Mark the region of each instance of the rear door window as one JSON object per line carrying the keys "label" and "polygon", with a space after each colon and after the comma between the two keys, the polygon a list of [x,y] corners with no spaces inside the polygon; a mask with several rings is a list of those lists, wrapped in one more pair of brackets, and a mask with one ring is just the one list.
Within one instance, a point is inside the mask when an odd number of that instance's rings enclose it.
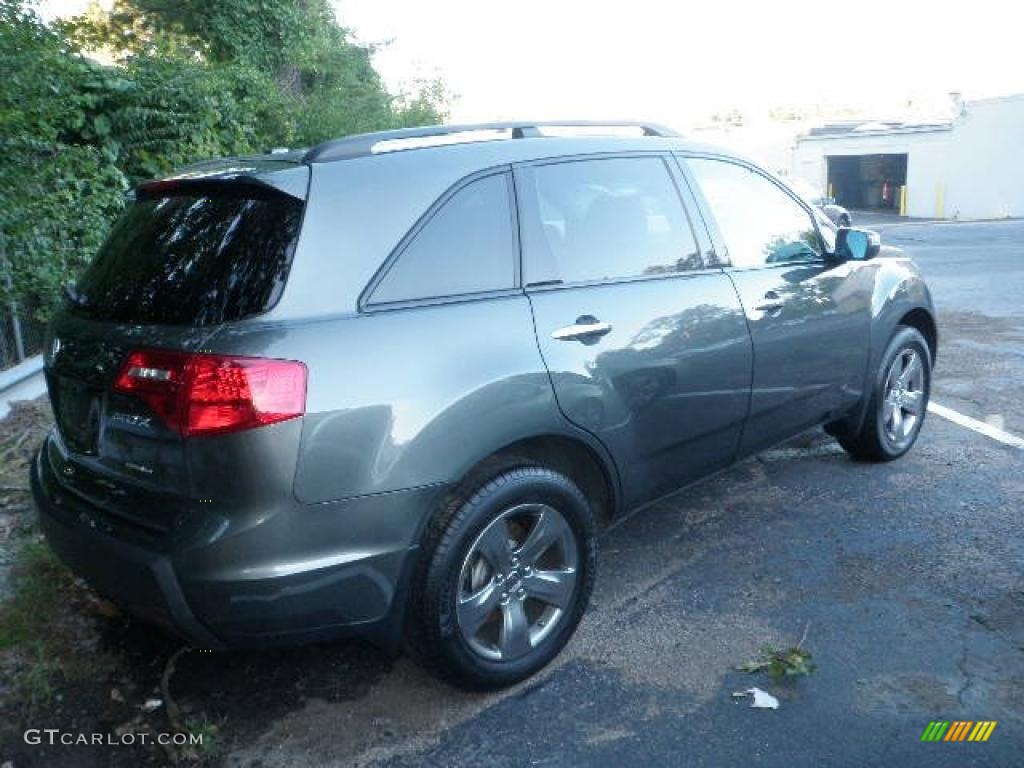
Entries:
{"label": "rear door window", "polygon": [[456,296],[514,288],[517,251],[508,175],[503,173],[474,180],[455,192],[413,236],[372,292],[371,303],[387,303]]}
{"label": "rear door window", "polygon": [[527,282],[533,284],[555,282],[569,283],[678,273],[705,267],[678,190],[664,161],[659,156],[578,160],[529,167],[522,170],[523,242]]}
{"label": "rear door window", "polygon": [[276,303],[286,281],[301,223],[304,202],[277,192],[250,187],[223,185],[202,192],[144,197],[129,205],[114,227],[98,254],[76,285],[72,310],[92,318],[132,324],[211,325],[245,318],[266,311]]}

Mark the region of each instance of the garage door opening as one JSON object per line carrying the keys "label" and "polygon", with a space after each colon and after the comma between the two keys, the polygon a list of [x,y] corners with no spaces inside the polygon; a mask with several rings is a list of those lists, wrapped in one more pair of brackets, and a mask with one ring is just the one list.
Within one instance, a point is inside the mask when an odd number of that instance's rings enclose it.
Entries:
{"label": "garage door opening", "polygon": [[900,188],[906,184],[908,154],[903,153],[841,156],[827,156],[828,183],[831,194],[839,204],[849,209],[898,211],[900,203]]}

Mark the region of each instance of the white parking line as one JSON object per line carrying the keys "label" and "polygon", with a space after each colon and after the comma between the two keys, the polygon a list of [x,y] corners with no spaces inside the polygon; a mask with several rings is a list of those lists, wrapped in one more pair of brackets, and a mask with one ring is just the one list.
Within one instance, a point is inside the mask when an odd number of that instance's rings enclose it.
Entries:
{"label": "white parking line", "polygon": [[956,424],[972,430],[1009,446],[1024,449],[1024,439],[1016,436],[984,422],[971,418],[931,400],[928,405],[928,410],[933,413]]}

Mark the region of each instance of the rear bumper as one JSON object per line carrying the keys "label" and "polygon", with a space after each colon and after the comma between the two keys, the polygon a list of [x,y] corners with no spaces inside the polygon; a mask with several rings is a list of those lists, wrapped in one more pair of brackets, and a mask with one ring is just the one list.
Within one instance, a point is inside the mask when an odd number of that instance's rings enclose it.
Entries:
{"label": "rear bumper", "polygon": [[101,594],[135,615],[174,631],[199,648],[220,649],[225,645],[199,622],[189,607],[168,557],[121,540],[112,535],[92,511],[57,485],[41,451],[33,463],[31,471],[31,485],[42,529],[51,548],[66,565]]}
{"label": "rear bumper", "polygon": [[163,542],[146,542],[122,523],[62,487],[50,465],[45,446],[31,466],[31,483],[43,532],[60,559],[105,597],[134,615],[174,631],[196,647],[214,649],[295,643],[359,635],[392,647],[400,638],[406,587],[416,557],[420,523],[441,489],[433,487],[318,505],[289,504],[278,510],[237,521],[211,510],[209,519],[192,531],[173,531]]}

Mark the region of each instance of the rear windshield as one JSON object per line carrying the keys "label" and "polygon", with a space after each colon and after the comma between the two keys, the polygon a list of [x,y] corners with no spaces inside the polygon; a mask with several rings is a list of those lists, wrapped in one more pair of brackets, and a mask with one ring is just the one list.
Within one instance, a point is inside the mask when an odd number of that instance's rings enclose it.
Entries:
{"label": "rear windshield", "polygon": [[71,300],[73,311],[97,319],[128,323],[186,325],[208,325],[237,320],[266,311],[276,303],[286,280],[301,222],[303,202],[276,192],[249,188],[235,189],[214,189],[209,195],[193,194],[143,198],[131,204],[116,223],[97,256],[79,280]]}

